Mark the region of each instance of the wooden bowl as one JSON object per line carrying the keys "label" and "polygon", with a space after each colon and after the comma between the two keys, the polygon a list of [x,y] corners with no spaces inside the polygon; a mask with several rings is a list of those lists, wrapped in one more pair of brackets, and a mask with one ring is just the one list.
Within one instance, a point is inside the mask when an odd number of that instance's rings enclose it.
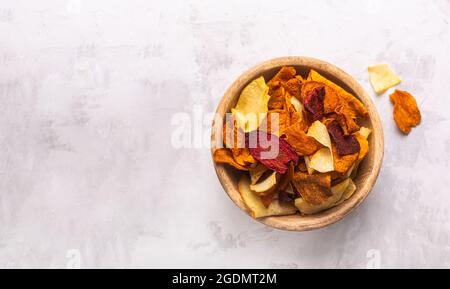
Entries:
{"label": "wooden bowl", "polygon": [[[383,131],[379,116],[375,106],[370,97],[358,83],[351,76],[332,64],[319,60],[307,57],[283,57],[270,60],[255,66],[242,74],[228,89],[219,103],[216,113],[223,118],[235,105],[243,88],[251,81],[262,75],[266,81],[270,80],[282,66],[293,66],[301,76],[306,77],[310,69],[313,69],[339,85],[360,99],[368,110],[369,120],[364,125],[369,127],[372,131],[369,141],[369,153],[361,163],[354,181],[357,187],[352,197],[339,205],[317,214],[308,216],[295,215],[267,217],[256,220],[264,224],[278,229],[294,231],[303,231],[321,228],[334,223],[338,221],[348,214],[362,202],[368,195],[375,183],[382,163],[384,151],[384,140]],[[217,175],[224,189],[235,204],[250,216],[249,212],[237,188],[239,177],[242,173],[227,165],[214,164]],[[213,122],[212,139],[215,131]],[[212,147],[211,153],[216,149]]]}

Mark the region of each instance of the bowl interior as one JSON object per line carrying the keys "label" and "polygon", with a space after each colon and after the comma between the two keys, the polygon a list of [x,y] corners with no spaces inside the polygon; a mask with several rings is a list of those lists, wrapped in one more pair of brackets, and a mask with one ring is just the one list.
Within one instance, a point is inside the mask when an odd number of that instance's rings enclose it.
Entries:
{"label": "bowl interior", "polygon": [[[217,109],[217,114],[223,118],[235,105],[243,88],[254,79],[263,75],[267,83],[278,71],[282,66],[293,66],[301,76],[306,78],[310,70],[313,69],[359,98],[368,110],[369,116],[362,124],[373,131],[369,139],[369,152],[359,166],[357,173],[354,179],[357,189],[350,199],[337,206],[317,214],[309,216],[294,215],[269,217],[258,219],[258,221],[278,229],[300,231],[315,229],[331,224],[341,219],[365,199],[374,184],[380,169],[383,157],[384,145],[383,132],[379,117],[374,104],[368,95],[356,81],[346,73],[335,66],[320,60],[304,57],[286,57],[267,61],[249,70],[240,76],[229,88],[223,97]],[[226,165],[214,164],[219,179],[224,189],[230,197],[239,207],[250,215],[241,197],[237,187],[239,177],[242,173]],[[212,129],[212,138],[214,139],[214,133],[217,129]]]}

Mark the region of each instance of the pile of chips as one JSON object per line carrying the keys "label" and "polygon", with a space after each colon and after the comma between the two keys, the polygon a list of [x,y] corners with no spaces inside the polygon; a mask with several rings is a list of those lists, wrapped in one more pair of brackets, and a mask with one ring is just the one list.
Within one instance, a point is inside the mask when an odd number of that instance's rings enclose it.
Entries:
{"label": "pile of chips", "polygon": [[253,217],[257,218],[276,215],[286,215],[300,213],[304,215],[314,214],[338,205],[352,196],[357,188],[353,180],[359,164],[369,152],[368,140],[371,131],[362,125],[367,121],[368,113],[363,104],[353,95],[340,86],[312,69],[306,77],[299,76],[293,67],[283,67],[267,84],[263,77],[256,78],[244,88],[236,105],[232,110],[223,127],[223,148],[215,149],[213,158],[216,162],[229,165],[242,172],[239,184],[239,191]]}

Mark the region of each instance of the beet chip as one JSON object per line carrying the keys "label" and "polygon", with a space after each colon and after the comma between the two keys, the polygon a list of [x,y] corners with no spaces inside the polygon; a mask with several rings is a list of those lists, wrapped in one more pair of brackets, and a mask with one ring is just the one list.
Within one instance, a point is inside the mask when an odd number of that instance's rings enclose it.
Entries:
{"label": "beet chip", "polygon": [[304,105],[307,110],[312,114],[312,121],[320,120],[323,116],[324,112],[324,107],[325,91],[324,86],[321,86],[314,89],[305,97],[304,101]]}
{"label": "beet chip", "polygon": [[352,135],[345,136],[342,129],[339,124],[335,120],[327,126],[327,130],[336,144],[336,148],[337,152],[340,156],[348,155],[356,153],[360,151],[360,147],[359,143],[356,138]]}
{"label": "beet chip", "polygon": [[298,156],[296,152],[284,138],[280,138],[267,132],[258,130],[246,134],[246,145],[249,149],[250,153],[255,159],[259,161],[268,168],[281,174],[285,174],[288,169],[290,161],[293,161],[295,166],[298,162]]}

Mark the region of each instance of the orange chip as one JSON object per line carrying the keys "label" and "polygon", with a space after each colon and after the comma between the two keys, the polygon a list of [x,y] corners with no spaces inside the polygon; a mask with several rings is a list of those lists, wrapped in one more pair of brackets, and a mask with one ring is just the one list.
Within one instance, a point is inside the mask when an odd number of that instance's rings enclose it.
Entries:
{"label": "orange chip", "polygon": [[292,183],[303,199],[308,203],[315,205],[319,205],[324,203],[331,195],[331,178],[330,174],[317,174],[309,175],[308,173],[298,172],[293,175]]}
{"label": "orange chip", "polygon": [[[288,125],[289,120],[289,116],[285,110],[281,109],[274,109],[276,110],[272,110],[268,111],[266,118],[263,120],[260,126],[260,129],[274,135],[279,136],[283,135]],[[277,121],[278,119],[278,123],[272,123],[273,121]]]}
{"label": "orange chip", "polygon": [[367,154],[369,150],[369,145],[367,139],[358,133],[357,133],[354,135],[360,145],[360,151],[358,155],[358,161],[362,160]]}
{"label": "orange chip", "polygon": [[213,158],[215,162],[219,163],[228,164],[239,170],[248,171],[247,167],[241,165],[235,161],[232,154],[230,150],[225,148],[219,148],[221,149],[216,149],[213,154]]}
{"label": "orange chip", "polygon": [[315,153],[319,149],[323,146],[314,138],[307,135],[304,130],[305,127],[303,122],[301,120],[287,128],[285,133],[286,135],[286,141],[295,149],[296,153],[300,156],[309,156]]}
{"label": "orange chip", "polygon": [[361,116],[366,117],[368,113],[367,110],[361,102],[357,98],[347,91],[340,86],[324,77],[314,70],[311,70],[307,80],[315,81],[320,83],[325,84],[335,90],[335,92],[339,95],[340,99],[348,103],[348,106],[358,114]]}
{"label": "orange chip", "polygon": [[247,148],[232,148],[231,150],[233,157],[236,162],[237,163],[242,166],[248,166],[252,164],[256,163],[256,161],[250,153],[249,149]]}
{"label": "orange chip", "polygon": [[302,82],[301,78],[299,78],[295,77],[287,81],[284,85],[286,92],[290,94],[291,96],[295,97],[300,100],[301,90],[302,86]]}
{"label": "orange chip", "polygon": [[340,125],[344,133],[344,135],[348,135],[353,133],[359,131],[360,127],[359,126],[356,122],[356,116],[353,110],[349,108],[347,104],[345,103],[339,106],[336,110],[336,119]]}
{"label": "orange chip", "polygon": [[405,134],[409,134],[411,128],[417,126],[421,121],[421,114],[418,107],[415,99],[412,95],[405,91],[395,90],[395,92],[390,95],[390,100],[394,105],[394,109],[393,116],[394,114],[394,119],[399,129]]}
{"label": "orange chip", "polygon": [[268,104],[268,109],[271,110],[280,109],[284,109],[285,99],[285,95],[286,93],[284,88],[278,81],[275,86],[274,84],[270,85],[269,83],[269,92],[270,98]]}
{"label": "orange chip", "polygon": [[339,96],[335,90],[326,84],[320,82],[314,81],[305,81],[302,86],[301,99],[304,100],[306,96],[310,94],[313,90],[317,88],[324,87],[325,91],[324,102],[324,114],[326,114],[334,112],[338,106],[339,106],[340,102]]}
{"label": "orange chip", "polygon": [[358,159],[359,153],[360,152],[357,152],[353,154],[341,156],[337,153],[337,151],[335,143],[332,144],[333,161],[334,167],[334,171],[341,174],[345,174],[353,165]]}
{"label": "orange chip", "polygon": [[274,84],[278,82],[284,83],[288,81],[296,76],[296,71],[294,67],[282,67],[278,72],[268,83],[269,87]]}

